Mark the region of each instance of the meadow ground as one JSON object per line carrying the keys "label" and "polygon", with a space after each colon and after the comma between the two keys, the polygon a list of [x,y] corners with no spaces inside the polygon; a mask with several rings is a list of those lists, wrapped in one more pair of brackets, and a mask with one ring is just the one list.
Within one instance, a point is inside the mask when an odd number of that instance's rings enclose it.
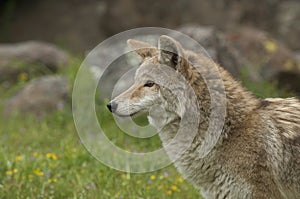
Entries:
{"label": "meadow ground", "polygon": [[[8,118],[1,116],[0,123],[0,198],[76,198],[125,199],[179,198],[190,199],[201,198],[199,193],[187,182],[180,175],[172,165],[158,171],[142,174],[134,174],[117,171],[102,164],[92,157],[80,142],[79,137],[75,129],[72,115],[71,104],[69,106],[65,106],[62,110],[58,110],[42,119],[37,120],[35,117],[26,115],[26,117],[20,115]],[[120,134],[111,120],[111,115],[105,111],[103,123],[106,127],[107,133],[112,141],[121,147],[126,147],[130,149],[146,149],[148,150],[160,147],[160,140],[156,137],[141,140]],[[287,96],[286,92],[278,91],[275,85],[265,82],[261,82],[256,84],[248,81],[245,74],[243,80],[244,84],[251,90],[261,97],[266,97]],[[59,72],[67,76],[72,83],[75,78],[76,72],[80,64],[80,60],[74,58],[69,67]],[[24,85],[25,79],[21,79],[17,85],[8,90],[1,88],[0,92],[2,100],[10,96],[17,90]],[[104,106],[102,104],[98,104],[99,108]]]}

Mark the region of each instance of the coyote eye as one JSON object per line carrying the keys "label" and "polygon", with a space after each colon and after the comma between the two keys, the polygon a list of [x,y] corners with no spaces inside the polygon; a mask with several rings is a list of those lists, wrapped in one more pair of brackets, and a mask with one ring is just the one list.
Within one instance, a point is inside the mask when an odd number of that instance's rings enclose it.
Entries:
{"label": "coyote eye", "polygon": [[149,80],[150,81],[147,81],[144,85],[144,87],[150,87],[154,86],[154,82]]}

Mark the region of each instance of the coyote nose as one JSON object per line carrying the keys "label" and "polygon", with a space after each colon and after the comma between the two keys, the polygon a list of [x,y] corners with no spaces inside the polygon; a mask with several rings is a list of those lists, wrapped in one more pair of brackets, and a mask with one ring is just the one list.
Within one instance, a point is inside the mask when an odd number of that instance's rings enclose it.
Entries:
{"label": "coyote nose", "polygon": [[117,103],[113,102],[109,102],[107,105],[107,107],[109,110],[109,111],[113,113],[117,108]]}

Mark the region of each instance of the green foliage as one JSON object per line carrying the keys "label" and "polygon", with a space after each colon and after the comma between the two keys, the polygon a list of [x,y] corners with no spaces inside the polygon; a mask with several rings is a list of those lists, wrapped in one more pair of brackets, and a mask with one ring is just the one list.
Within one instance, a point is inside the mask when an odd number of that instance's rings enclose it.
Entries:
{"label": "green foliage", "polygon": [[251,79],[249,77],[250,72],[248,71],[246,67],[244,67],[242,71],[241,78],[242,83],[248,90],[252,92],[258,97],[262,98],[279,97],[284,97],[282,98],[289,97],[296,95],[292,93],[292,92],[285,89],[278,89],[278,82],[274,81],[261,80],[259,81],[251,81]]}

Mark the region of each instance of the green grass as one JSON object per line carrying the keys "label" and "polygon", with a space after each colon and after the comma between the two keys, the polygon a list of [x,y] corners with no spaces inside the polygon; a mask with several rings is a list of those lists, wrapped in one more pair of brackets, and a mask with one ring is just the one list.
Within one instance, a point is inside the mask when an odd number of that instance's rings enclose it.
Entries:
{"label": "green grass", "polygon": [[0,163],[0,198],[106,198],[147,198],[198,198],[198,193],[188,183],[184,182],[180,176],[172,166],[166,168],[155,172],[143,174],[127,174],[110,168],[100,163],[90,155],[80,143],[78,136],[74,127],[71,111],[67,108],[51,115],[45,118],[41,121],[37,121],[34,117],[16,117],[13,119],[1,119],[0,124],[1,128]]}
{"label": "green grass", "polygon": [[[112,169],[104,165],[91,156],[81,143],[75,128],[70,105],[61,110],[55,112],[42,119],[37,120],[34,116],[15,116],[10,118],[0,117],[0,198],[90,198],[111,199],[128,198],[132,199],[173,198],[182,198],[189,199],[200,198],[199,192],[183,179],[173,166],[169,166],[163,169],[150,173],[138,174],[126,173]],[[113,122],[111,115],[103,108],[103,103],[96,104],[100,111],[98,112],[102,117],[101,123],[104,127],[107,135],[110,139],[114,143],[120,147],[130,151],[137,150],[144,151],[150,151],[161,146],[160,140],[155,136],[151,138],[143,139],[134,138],[121,132]],[[286,95],[286,92],[278,91],[273,83],[263,82],[257,83],[249,82],[245,76],[243,79],[245,85],[259,96],[275,96]],[[80,63],[80,59],[73,58],[72,62],[69,67],[59,72],[65,75],[73,82],[75,78],[76,72]],[[0,88],[1,97],[7,98],[26,82],[21,81],[16,86],[9,89]],[[144,125],[143,120],[136,122]]]}

